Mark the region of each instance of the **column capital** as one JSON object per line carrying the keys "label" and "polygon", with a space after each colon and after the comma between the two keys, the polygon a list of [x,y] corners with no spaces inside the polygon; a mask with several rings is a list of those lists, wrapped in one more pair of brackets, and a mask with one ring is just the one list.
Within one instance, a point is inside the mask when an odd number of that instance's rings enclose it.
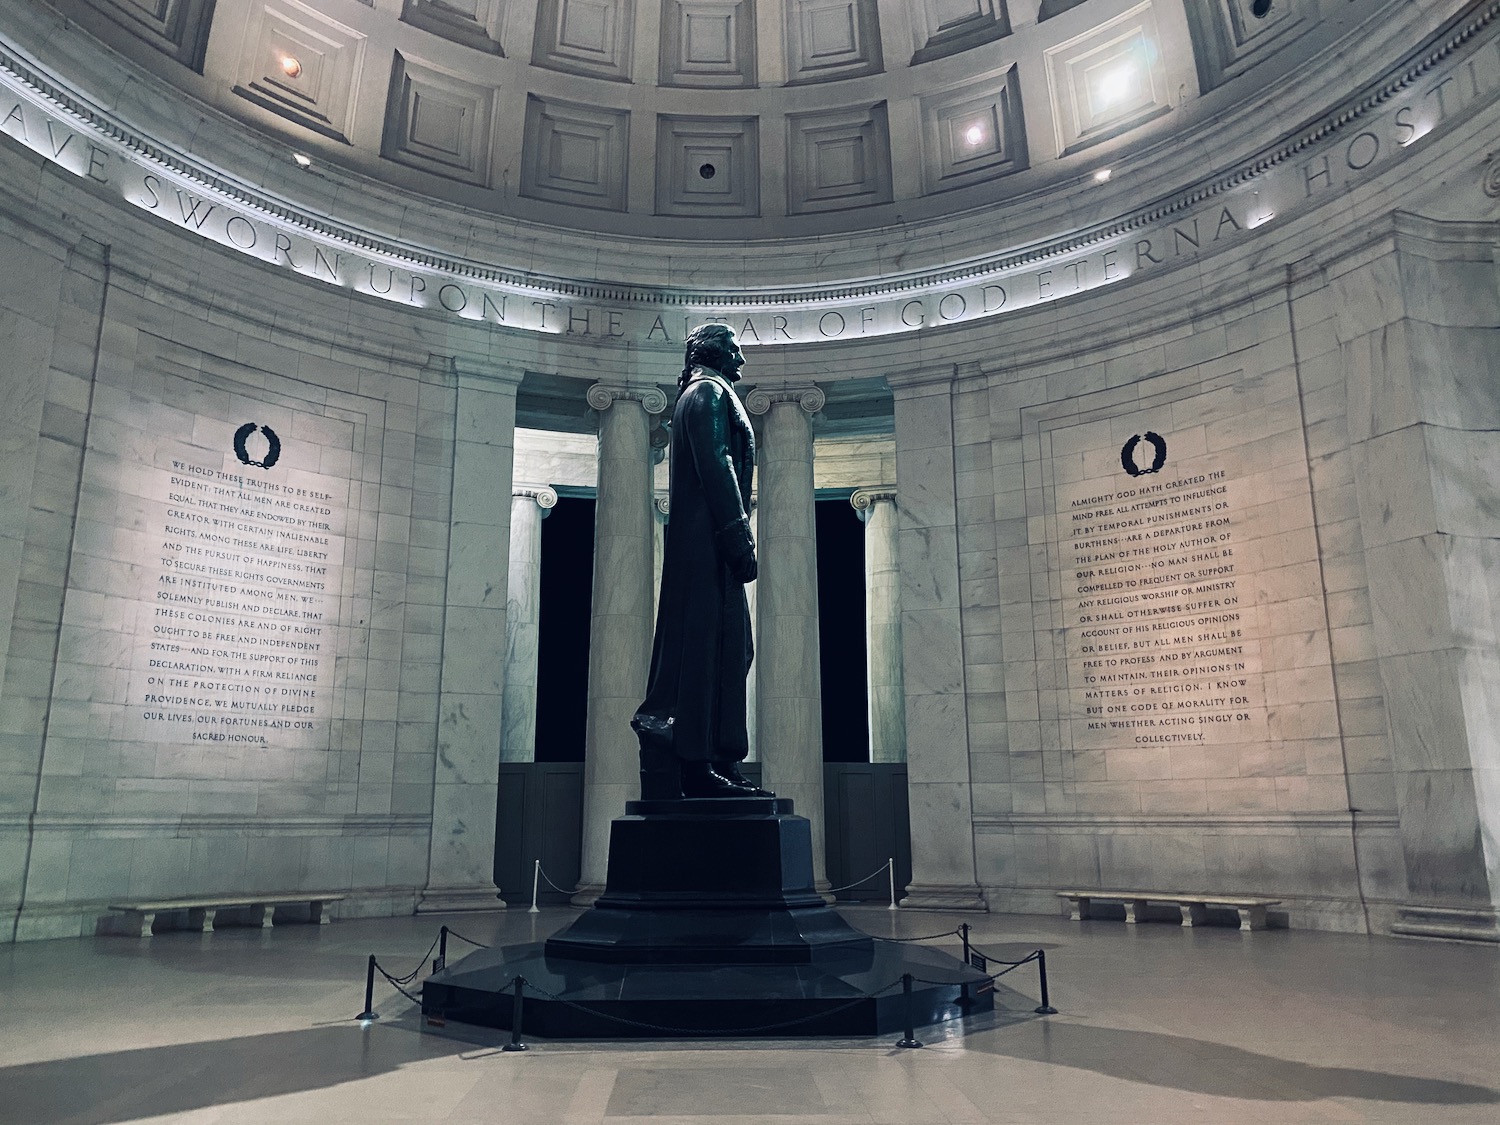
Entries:
{"label": "column capital", "polygon": [[757,386],[744,396],[744,404],[751,413],[761,415],[768,413],[775,403],[795,403],[810,415],[822,409],[826,400],[824,391],[813,383],[798,384],[786,384],[776,387]]}
{"label": "column capital", "polygon": [[529,498],[534,500],[538,507],[543,510],[543,516],[558,503],[559,495],[551,486],[531,484],[515,484],[512,490],[512,498]]}
{"label": "column capital", "polygon": [[664,518],[668,518],[670,514],[669,494],[662,493],[654,496],[654,508],[657,513]]}
{"label": "column capital", "polygon": [[667,395],[659,388],[649,385],[631,385],[600,382],[590,386],[586,393],[586,401],[591,408],[601,412],[610,408],[615,401],[623,399],[639,402],[648,415],[662,414],[668,407]]}
{"label": "column capital", "polygon": [[897,491],[895,485],[879,485],[857,489],[850,497],[850,503],[855,510],[861,513],[867,513],[877,502],[886,501],[895,502]]}

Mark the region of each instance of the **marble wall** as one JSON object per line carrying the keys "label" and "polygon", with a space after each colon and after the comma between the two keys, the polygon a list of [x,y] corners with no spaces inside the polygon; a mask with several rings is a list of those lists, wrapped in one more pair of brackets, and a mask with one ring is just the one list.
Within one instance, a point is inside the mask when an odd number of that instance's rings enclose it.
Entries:
{"label": "marble wall", "polygon": [[[1054,911],[1066,887],[1256,892],[1277,896],[1291,925],[1493,940],[1500,892],[1496,574],[1500,185],[1488,140],[1500,123],[1500,40],[1488,7],[1435,49],[1365,131],[1275,154],[1276,177],[1204,188],[1175,213],[1111,221],[1122,194],[1157,199],[1162,182],[1068,187],[1069,220],[1113,247],[1004,276],[1016,302],[997,320],[942,319],[965,298],[933,288],[918,319],[883,337],[833,339],[751,343],[750,378],[766,402],[817,390],[798,436],[798,502],[817,488],[895,487],[893,567],[913,836],[912,909]],[[253,226],[193,227],[193,197],[119,175],[129,158],[62,141],[25,114],[0,137],[0,327],[7,409],[0,421],[0,904],[16,938],[89,933],[109,904],[126,897],[261,890],[341,891],[348,914],[494,906],[489,871],[502,734],[513,485],[595,486],[594,435],[518,440],[515,428],[528,377],[586,388],[602,378],[632,407],[673,379],[681,346],[641,308],[634,336],[601,335],[587,313],[540,300],[541,325],[465,318],[457,285],[412,300],[315,280],[318,258],[237,253]],[[664,484],[643,422],[617,460],[643,510]],[[653,521],[631,508],[632,620],[644,621]],[[852,266],[852,241],[830,257],[803,245],[797,270],[900,273],[900,253]],[[685,291],[727,277],[651,244],[652,262]],[[1282,143],[1247,117],[1225,118],[1225,146]],[[364,199],[405,231],[405,195]],[[336,211],[338,192],[312,176],[296,189]],[[160,130],[191,134],[186,110]],[[1276,186],[1276,215],[1255,184]]]}

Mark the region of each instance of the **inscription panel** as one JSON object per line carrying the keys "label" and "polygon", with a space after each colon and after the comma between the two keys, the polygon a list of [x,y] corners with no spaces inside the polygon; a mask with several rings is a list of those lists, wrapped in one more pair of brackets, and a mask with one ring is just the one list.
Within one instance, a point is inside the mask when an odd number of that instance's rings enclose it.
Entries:
{"label": "inscription panel", "polygon": [[1336,776],[1343,768],[1333,697],[1329,636],[1297,389],[1287,369],[1260,372],[1252,355],[1243,369],[1220,364],[1141,379],[1126,392],[1106,390],[1024,408],[1032,635],[1037,661],[1040,779],[1064,786],[1053,795],[1075,811],[1160,812],[1309,808],[1326,799],[1327,787],[1312,778]]}
{"label": "inscription panel", "polygon": [[1154,461],[1167,458],[1168,439],[1150,430],[1140,438],[1132,435],[1121,450],[1121,463],[1136,471],[1071,483],[1058,491],[1057,536],[1060,556],[1068,689],[1068,716],[1074,748],[1259,740],[1267,734],[1261,659],[1262,625],[1252,589],[1242,587],[1236,532],[1244,533],[1243,483],[1199,458],[1152,470]]}
{"label": "inscription panel", "polygon": [[234,464],[208,462],[200,450],[184,444],[165,452],[166,463],[131,474],[132,489],[149,498],[147,536],[157,547],[139,562],[135,661],[130,686],[127,736],[144,742],[217,742],[309,746],[328,746],[348,500],[348,482],[305,468],[280,465],[281,439],[272,428],[247,422],[233,431]]}

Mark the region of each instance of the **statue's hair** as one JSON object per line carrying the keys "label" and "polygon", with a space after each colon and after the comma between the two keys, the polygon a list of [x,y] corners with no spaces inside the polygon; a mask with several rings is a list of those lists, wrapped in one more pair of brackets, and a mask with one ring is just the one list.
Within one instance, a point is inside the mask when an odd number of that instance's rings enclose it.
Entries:
{"label": "statue's hair", "polygon": [[685,362],[679,381],[679,393],[684,389],[694,367],[700,365],[714,367],[717,371],[717,360],[724,351],[732,331],[728,326],[716,323],[707,323],[694,328],[685,339]]}

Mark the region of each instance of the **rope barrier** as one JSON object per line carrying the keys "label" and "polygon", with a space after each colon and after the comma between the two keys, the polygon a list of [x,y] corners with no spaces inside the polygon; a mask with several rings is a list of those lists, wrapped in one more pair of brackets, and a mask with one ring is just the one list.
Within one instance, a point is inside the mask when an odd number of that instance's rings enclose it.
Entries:
{"label": "rope barrier", "polygon": [[878,939],[898,943],[909,943],[925,941],[951,936],[957,936],[962,932],[958,929],[940,933],[913,937],[891,937]]}
{"label": "rope barrier", "polygon": [[888,859],[887,861],[869,875],[852,883],[843,886],[830,888],[826,893],[833,894],[843,891],[848,890],[867,882],[886,871],[891,867],[893,860]]}
{"label": "rope barrier", "polygon": [[482,949],[491,947],[488,944],[482,943],[466,937],[449,927],[448,932],[449,936],[455,937],[468,944]]}
{"label": "rope barrier", "polygon": [[[978,982],[932,980],[909,973],[873,992],[866,992],[834,1008],[796,1018],[748,1027],[712,1030],[655,1024],[609,1013],[547,991],[517,975],[510,984],[515,990],[514,1031],[510,1050],[526,1050],[519,1037],[522,994],[527,988],[536,996],[621,1025],[669,1035],[750,1035],[790,1028],[838,1014],[901,986],[907,995],[908,1033],[898,1046],[919,1047],[910,1027],[911,985],[917,983],[942,987],[961,985],[963,1004],[969,1003],[968,986]],[[1054,1014],[1057,1010],[1050,1005],[1044,950],[1037,949],[1017,961],[992,955],[969,942],[967,923],[953,930],[915,937],[878,939],[902,944],[959,936],[963,942],[963,964],[979,973],[993,986],[999,978],[1033,961],[1038,964],[1041,1004],[1034,1010],[1039,1014]],[[379,1018],[372,1005],[375,973],[379,973],[398,993],[420,1008],[423,1001],[404,987],[414,981],[441,942],[444,951],[434,966],[434,972],[446,961],[446,937],[452,936],[482,950],[491,947],[443,926],[414,970],[400,977],[390,974],[371,953],[368,960],[364,1010],[355,1018],[368,1022]],[[998,971],[989,972],[990,963],[1006,966]],[[548,884],[562,892],[549,878]],[[542,871],[537,860],[536,871]]]}
{"label": "rope barrier", "polygon": [[375,961],[375,968],[392,986],[406,998],[420,1007],[422,1002],[419,997],[414,996],[403,987],[403,982],[398,981],[397,978],[393,977],[387,972]]}

